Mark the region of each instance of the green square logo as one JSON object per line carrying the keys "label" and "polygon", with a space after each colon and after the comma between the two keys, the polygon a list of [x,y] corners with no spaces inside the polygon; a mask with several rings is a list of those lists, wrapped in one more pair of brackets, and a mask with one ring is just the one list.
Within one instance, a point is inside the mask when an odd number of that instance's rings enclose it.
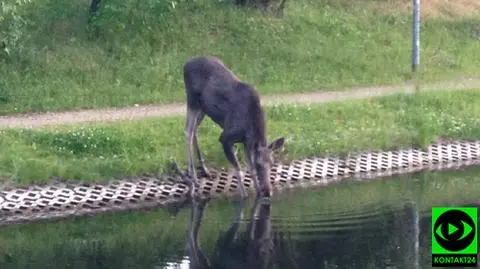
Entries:
{"label": "green square logo", "polygon": [[474,207],[434,207],[432,210],[432,267],[477,267],[478,243],[478,209]]}

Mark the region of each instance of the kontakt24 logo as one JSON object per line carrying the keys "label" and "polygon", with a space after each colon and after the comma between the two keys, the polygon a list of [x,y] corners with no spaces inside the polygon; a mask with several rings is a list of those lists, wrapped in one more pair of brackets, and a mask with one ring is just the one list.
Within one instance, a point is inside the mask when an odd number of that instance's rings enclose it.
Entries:
{"label": "kontakt24 logo", "polygon": [[432,210],[432,267],[477,267],[478,249],[478,209],[475,207],[434,207]]}

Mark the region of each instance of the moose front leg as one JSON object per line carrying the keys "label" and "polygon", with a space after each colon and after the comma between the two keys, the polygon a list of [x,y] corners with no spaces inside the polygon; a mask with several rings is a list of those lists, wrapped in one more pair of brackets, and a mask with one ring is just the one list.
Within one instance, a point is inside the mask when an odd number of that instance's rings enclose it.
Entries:
{"label": "moose front leg", "polygon": [[257,174],[254,163],[254,156],[247,146],[248,145],[244,144],[245,149],[245,153],[247,161],[249,172],[250,170],[251,180],[254,184],[257,195],[258,197],[259,191],[259,186],[257,178]]}
{"label": "moose front leg", "polygon": [[199,161],[199,167],[205,177],[210,178],[211,176],[211,175],[205,164],[204,156],[203,155],[198,145],[197,136],[196,131],[194,134],[194,146],[196,149],[197,156]]}
{"label": "moose front leg", "polygon": [[244,183],[244,177],[243,173],[240,168],[238,161],[234,153],[233,148],[234,143],[231,141],[233,141],[224,131],[220,137],[220,139],[219,139],[223,146],[224,153],[227,159],[231,164],[238,181],[238,185],[240,189],[242,199],[246,199],[248,196],[248,194],[245,188]]}

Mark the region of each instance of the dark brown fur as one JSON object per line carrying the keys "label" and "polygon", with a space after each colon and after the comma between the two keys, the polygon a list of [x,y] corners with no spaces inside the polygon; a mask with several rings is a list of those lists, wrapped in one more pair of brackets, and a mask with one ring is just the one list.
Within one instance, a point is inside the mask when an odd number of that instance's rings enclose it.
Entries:
{"label": "dark brown fur", "polygon": [[243,174],[233,150],[234,144],[241,143],[245,145],[248,166],[255,183],[257,195],[271,196],[269,173],[272,162],[272,153],[283,146],[284,142],[283,138],[278,139],[267,145],[266,125],[264,113],[260,102],[260,98],[255,88],[248,84],[241,82],[238,78],[220,59],[210,56],[200,56],[189,59],[184,66],[184,80],[187,98],[187,119],[185,128],[188,162],[188,173],[196,183],[197,178],[193,163],[193,150],[195,150],[200,163],[201,170],[209,177],[209,172],[205,165],[202,154],[198,146],[196,135],[198,127],[206,115],[223,129],[219,139],[226,157],[231,164],[238,179],[242,197],[248,196],[243,184]]}

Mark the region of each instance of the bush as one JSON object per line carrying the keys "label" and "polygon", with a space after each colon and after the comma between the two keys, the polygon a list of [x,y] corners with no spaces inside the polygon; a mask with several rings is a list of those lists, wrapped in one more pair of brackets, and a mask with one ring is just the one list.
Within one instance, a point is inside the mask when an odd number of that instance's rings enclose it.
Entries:
{"label": "bush", "polygon": [[[26,27],[29,22],[24,15],[22,11],[21,7],[30,3],[32,0],[0,0],[2,12],[0,16],[0,47],[2,51],[1,58],[6,58],[11,55],[17,53],[21,53],[23,46],[22,41],[27,37]],[[0,91],[0,103],[2,100],[2,94]]]}

